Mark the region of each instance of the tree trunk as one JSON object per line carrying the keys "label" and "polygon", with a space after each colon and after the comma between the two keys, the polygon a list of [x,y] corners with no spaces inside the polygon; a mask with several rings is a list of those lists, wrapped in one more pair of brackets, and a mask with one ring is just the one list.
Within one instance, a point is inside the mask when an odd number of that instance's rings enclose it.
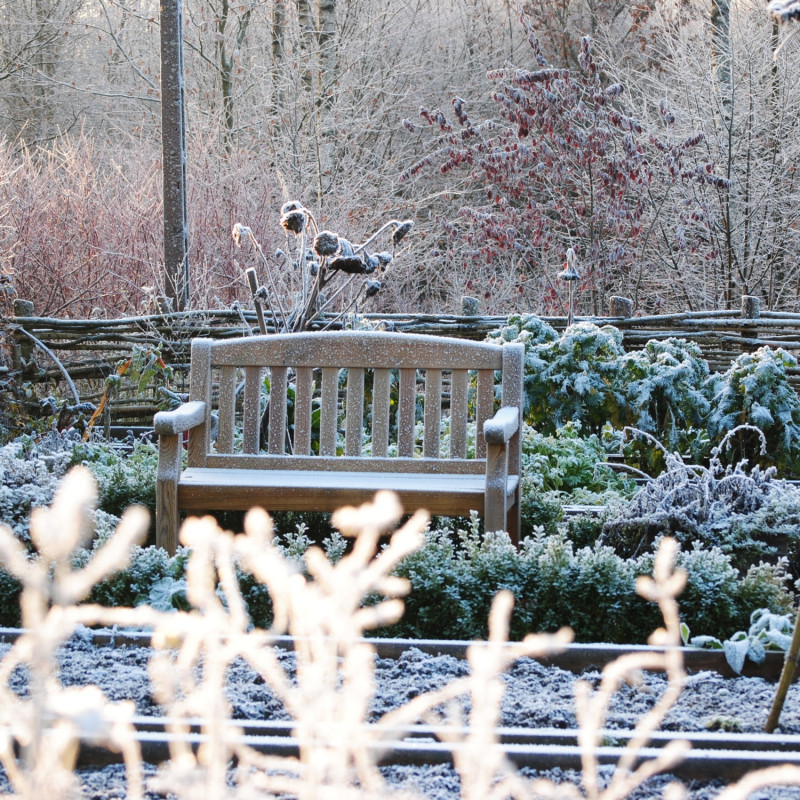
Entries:
{"label": "tree trunk", "polygon": [[183,310],[189,302],[188,240],[188,221],[186,183],[185,105],[182,34],[182,0],[160,0],[162,145],[165,295],[173,300],[175,310]]}

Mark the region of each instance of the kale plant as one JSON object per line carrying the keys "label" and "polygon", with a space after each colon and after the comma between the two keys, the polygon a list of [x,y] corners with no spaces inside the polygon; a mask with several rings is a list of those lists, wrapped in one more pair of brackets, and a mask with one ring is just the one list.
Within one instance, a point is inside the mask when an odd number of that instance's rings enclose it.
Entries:
{"label": "kale plant", "polygon": [[[709,367],[696,343],[670,337],[664,341],[651,340],[640,350],[632,351],[622,356],[619,379],[624,383],[625,424],[655,435],[670,451],[689,452],[694,460],[706,457],[710,449],[710,438],[704,429],[711,405],[705,391],[705,385],[709,375]],[[637,460],[652,471],[658,471],[664,467],[659,448],[647,448],[636,452]]]}
{"label": "kale plant", "polygon": [[[754,352],[741,354],[724,374],[711,376],[708,381],[708,390],[713,399],[708,420],[709,435],[717,439],[739,425],[739,433],[730,440],[730,457],[736,460],[748,457],[751,464],[775,464],[786,474],[798,474],[800,459],[800,399],[788,380],[787,369],[797,368],[797,361],[792,355],[780,348],[762,347]],[[762,448],[759,436],[754,433],[753,427],[760,429],[766,440],[766,449]]]}
{"label": "kale plant", "polygon": [[727,661],[735,673],[741,674],[745,661],[749,659],[756,663],[763,663],[768,651],[786,652],[789,648],[794,627],[794,617],[793,613],[779,614],[774,613],[767,608],[759,608],[751,614],[748,631],[738,631],[730,637],[723,641],[714,636],[708,635],[691,636],[689,626],[684,624],[680,627],[684,643],[691,646],[709,649],[723,650]]}
{"label": "kale plant", "polygon": [[555,490],[568,493],[581,489],[601,493],[609,489],[631,494],[634,488],[632,481],[619,475],[606,463],[607,451],[601,439],[595,433],[585,437],[580,435],[580,423],[568,422],[550,435],[543,434],[527,424],[523,424],[522,445],[522,474],[529,479],[531,487],[543,491]]}

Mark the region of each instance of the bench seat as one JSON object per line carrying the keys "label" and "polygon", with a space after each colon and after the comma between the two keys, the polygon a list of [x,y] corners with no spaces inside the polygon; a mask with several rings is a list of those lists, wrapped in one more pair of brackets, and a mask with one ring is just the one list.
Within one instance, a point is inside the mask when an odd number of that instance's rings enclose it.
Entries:
{"label": "bench seat", "polygon": [[[424,508],[434,515],[467,516],[473,509],[483,516],[486,486],[486,474],[386,473],[382,472],[299,470],[284,471],[257,469],[189,468],[182,472],[178,485],[178,500],[180,507],[194,513],[211,510],[245,510],[257,505],[273,511],[332,511],[345,504],[358,505],[372,500],[378,490],[391,490],[397,493],[406,509]],[[518,476],[509,476],[506,486],[506,495],[512,499],[518,485]]]}

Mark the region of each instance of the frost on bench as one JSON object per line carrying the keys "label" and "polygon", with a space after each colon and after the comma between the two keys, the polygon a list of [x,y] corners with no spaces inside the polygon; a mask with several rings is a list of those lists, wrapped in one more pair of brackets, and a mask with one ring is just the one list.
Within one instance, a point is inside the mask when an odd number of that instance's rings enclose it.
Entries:
{"label": "frost on bench", "polygon": [[[514,537],[518,536],[522,347],[418,335],[352,331],[279,335],[222,341],[195,340],[192,345],[190,402],[176,411],[156,415],[155,426],[160,438],[157,526],[160,544],[172,549],[178,522],[178,509],[196,512],[263,505],[269,510],[332,510],[344,503],[361,503],[382,488],[397,490],[409,510],[421,506],[435,514],[457,516],[475,510],[484,515],[489,529],[506,529]],[[179,440],[189,430],[187,468],[181,472]]]}

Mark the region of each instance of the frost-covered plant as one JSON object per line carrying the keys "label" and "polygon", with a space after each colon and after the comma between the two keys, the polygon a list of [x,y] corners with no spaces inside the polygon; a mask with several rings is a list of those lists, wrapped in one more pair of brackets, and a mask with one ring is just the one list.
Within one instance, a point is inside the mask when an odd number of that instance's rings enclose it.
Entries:
{"label": "frost-covered plant", "polygon": [[790,613],[784,614],[776,614],[767,609],[762,608],[754,611],[750,619],[750,626],[747,631],[738,631],[730,637],[723,641],[714,636],[708,635],[691,636],[689,626],[682,623],[681,632],[683,642],[691,646],[709,649],[723,650],[727,661],[736,674],[741,674],[747,658],[758,664],[763,663],[768,651],[786,652],[790,646],[794,624],[794,615]]}
{"label": "frost-covered plant", "polygon": [[144,506],[153,513],[155,512],[155,480],[158,458],[158,450],[156,445],[150,442],[135,441],[131,447],[123,449],[107,443],[99,442],[77,443],[73,449],[71,459],[72,464],[82,463],[89,468],[97,480],[100,505],[106,512],[120,516],[127,507],[135,504]]}
{"label": "frost-covered plant", "polygon": [[600,438],[595,433],[582,437],[580,423],[568,422],[550,435],[543,434],[527,424],[523,424],[522,443],[522,475],[529,480],[532,490],[546,491],[555,490],[568,493],[581,489],[593,492],[603,492],[610,489],[623,493],[631,493],[634,487],[632,481],[616,473],[605,461],[608,453]]}
{"label": "frost-covered plant", "polygon": [[[698,457],[706,457],[711,446],[703,429],[709,412],[708,382],[709,368],[696,344],[675,338],[648,342],[642,349],[625,352],[622,346],[622,332],[611,326],[600,327],[584,322],[571,326],[561,336],[535,315],[509,317],[507,326],[488,335],[486,340],[522,342],[525,346],[525,416],[541,433],[550,434],[567,422],[579,423],[584,431],[599,435],[608,424],[618,428],[633,426],[659,437],[672,450],[689,451]],[[647,461],[647,453],[631,450],[627,455]]]}
{"label": "frost-covered plant", "polygon": [[[89,471],[79,466],[67,475],[54,497],[51,508],[37,507],[30,516],[30,537],[38,557],[30,559],[24,546],[7,526],[0,525],[0,558],[6,570],[22,584],[21,613],[24,630],[0,663],[0,761],[17,797],[34,800],[44,797],[67,797],[74,789],[73,771],[78,753],[77,743],[84,738],[124,753],[128,783],[128,796],[134,799],[142,797],[141,754],[135,739],[133,702],[110,703],[97,687],[63,687],[57,677],[57,649],[80,625],[103,624],[131,625],[133,618],[127,609],[107,609],[92,605],[77,605],[89,595],[95,583],[126,562],[131,545],[147,534],[147,514],[140,508],[129,508],[116,531],[88,563],[74,567],[74,555],[91,534],[90,512],[96,501],[96,491]],[[11,676],[20,665],[28,668],[30,697],[21,697],[10,687]],[[139,613],[137,620],[141,625],[154,620]],[[19,746],[21,758],[14,752]]]}
{"label": "frost-covered plant", "polygon": [[21,541],[29,542],[28,519],[34,508],[48,505],[52,501],[58,482],[64,475],[70,463],[73,442],[55,431],[37,441],[29,437],[23,437],[0,447],[0,521],[10,527]]}
{"label": "frost-covered plant", "polygon": [[636,490],[633,481],[616,472],[606,463],[607,451],[597,434],[580,437],[580,424],[570,422],[555,431],[555,435],[543,435],[525,422],[522,437],[522,488],[521,513],[523,537],[531,535],[538,527],[551,534],[555,534],[557,524],[563,517],[563,505],[567,503],[604,506],[631,495]]}
{"label": "frost-covered plant", "polygon": [[[497,119],[472,120],[465,99],[454,97],[452,121],[441,109],[420,109],[423,124],[435,132],[426,155],[401,175],[406,180],[435,164],[441,173],[458,175],[460,187],[466,187],[455,219],[442,220],[449,246],[433,251],[458,270],[486,265],[476,281],[487,298],[518,299],[533,288],[537,302],[560,314],[567,310],[547,266],[561,261],[571,247],[575,249],[583,267],[581,286],[594,314],[599,314],[612,287],[625,285],[643,265],[642,252],[652,230],[648,222],[657,212],[653,200],[681,178],[688,183],[705,180],[680,163],[702,141],[702,134],[691,137],[662,155],[628,110],[622,83],[610,83],[603,63],[594,57],[592,39],[587,36],[580,40],[579,68],[571,70],[554,67],[546,61],[532,23],[520,14],[531,48],[528,63],[491,70],[487,76],[494,84]],[[406,128],[415,131],[419,125],[405,120]],[[661,219],[662,227],[672,228],[672,220]]]}
{"label": "frost-covered plant", "polygon": [[760,435],[763,445],[766,441],[760,430],[751,426],[737,426],[730,431],[713,451],[708,466],[686,464],[680,457],[669,452],[650,436],[634,431],[663,452],[666,470],[647,483],[604,524],[603,540],[626,556],[646,551],[661,534],[674,535],[685,547],[696,541],[706,547],[716,546],[733,558],[734,564],[744,567],[758,557],[774,554],[777,541],[775,534],[780,533],[788,537],[791,557],[796,560],[800,539],[800,531],[795,524],[800,512],[800,490],[793,485],[775,479],[775,467],[763,470],[757,466],[749,470],[746,462],[725,466],[720,459],[728,444],[742,433]]}
{"label": "frost-covered plant", "polygon": [[[622,358],[619,378],[625,386],[624,423],[657,436],[670,451],[689,452],[695,461],[707,457],[711,446],[709,437],[704,428],[711,405],[704,389],[710,370],[697,343],[671,337],[663,341],[651,340],[641,350],[631,351]],[[640,462],[656,472],[663,468],[660,449],[640,448],[635,454]]]}
{"label": "frost-covered plant", "polygon": [[766,440],[766,450],[762,447],[759,437],[747,428],[740,428],[739,434],[731,440],[730,460],[748,458],[751,464],[774,464],[787,474],[798,474],[800,461],[800,399],[788,380],[787,369],[797,368],[797,359],[781,348],[762,347],[752,353],[742,353],[724,374],[710,376],[708,390],[712,398],[711,411],[708,417],[708,430],[712,438],[718,438],[737,426],[747,425],[756,427],[762,431]]}
{"label": "frost-covered plant", "polygon": [[[642,644],[658,621],[652,609],[634,594],[635,578],[653,571],[653,552],[625,559],[605,545],[577,546],[561,531],[552,535],[539,531],[515,548],[505,535],[483,535],[476,518],[468,525],[443,524],[426,533],[424,545],[398,565],[397,574],[411,581],[412,590],[406,601],[406,613],[396,626],[382,630],[382,635],[406,637],[471,639],[486,636],[486,619],[493,594],[502,588],[511,591],[516,600],[510,628],[512,638],[520,638],[528,630],[553,630],[569,624],[578,640]],[[754,609],[766,607],[777,613],[786,613],[792,602],[781,565],[755,566],[744,575],[731,565],[731,557],[716,549],[695,548],[680,552],[679,563],[689,576],[682,609],[685,621],[697,630],[732,631],[745,625]]]}
{"label": "frost-covered plant", "polygon": [[624,355],[621,332],[611,326],[599,327],[591,323],[579,322],[569,328],[557,340],[544,342],[526,349],[525,372],[525,413],[527,421],[543,432],[551,432],[570,421],[578,421],[588,432],[599,433],[605,423],[619,418],[624,396],[618,377],[620,360]]}
{"label": "frost-covered plant", "polygon": [[[268,285],[258,288],[254,300],[269,310],[276,332],[296,332],[306,330],[326,311],[339,310],[338,319],[351,312],[358,312],[360,300],[372,298],[380,291],[387,270],[394,258],[397,246],[413,227],[413,221],[389,220],[362,243],[354,244],[336,232],[320,229],[312,212],[298,201],[289,201],[282,206],[280,223],[286,234],[286,250],[279,249],[272,259],[266,257],[251,228],[238,223],[234,225],[232,235],[238,248],[243,239],[251,244],[266,269]],[[372,245],[383,233],[391,230],[391,251],[376,251]],[[339,284],[333,291],[332,286],[340,278]]]}

